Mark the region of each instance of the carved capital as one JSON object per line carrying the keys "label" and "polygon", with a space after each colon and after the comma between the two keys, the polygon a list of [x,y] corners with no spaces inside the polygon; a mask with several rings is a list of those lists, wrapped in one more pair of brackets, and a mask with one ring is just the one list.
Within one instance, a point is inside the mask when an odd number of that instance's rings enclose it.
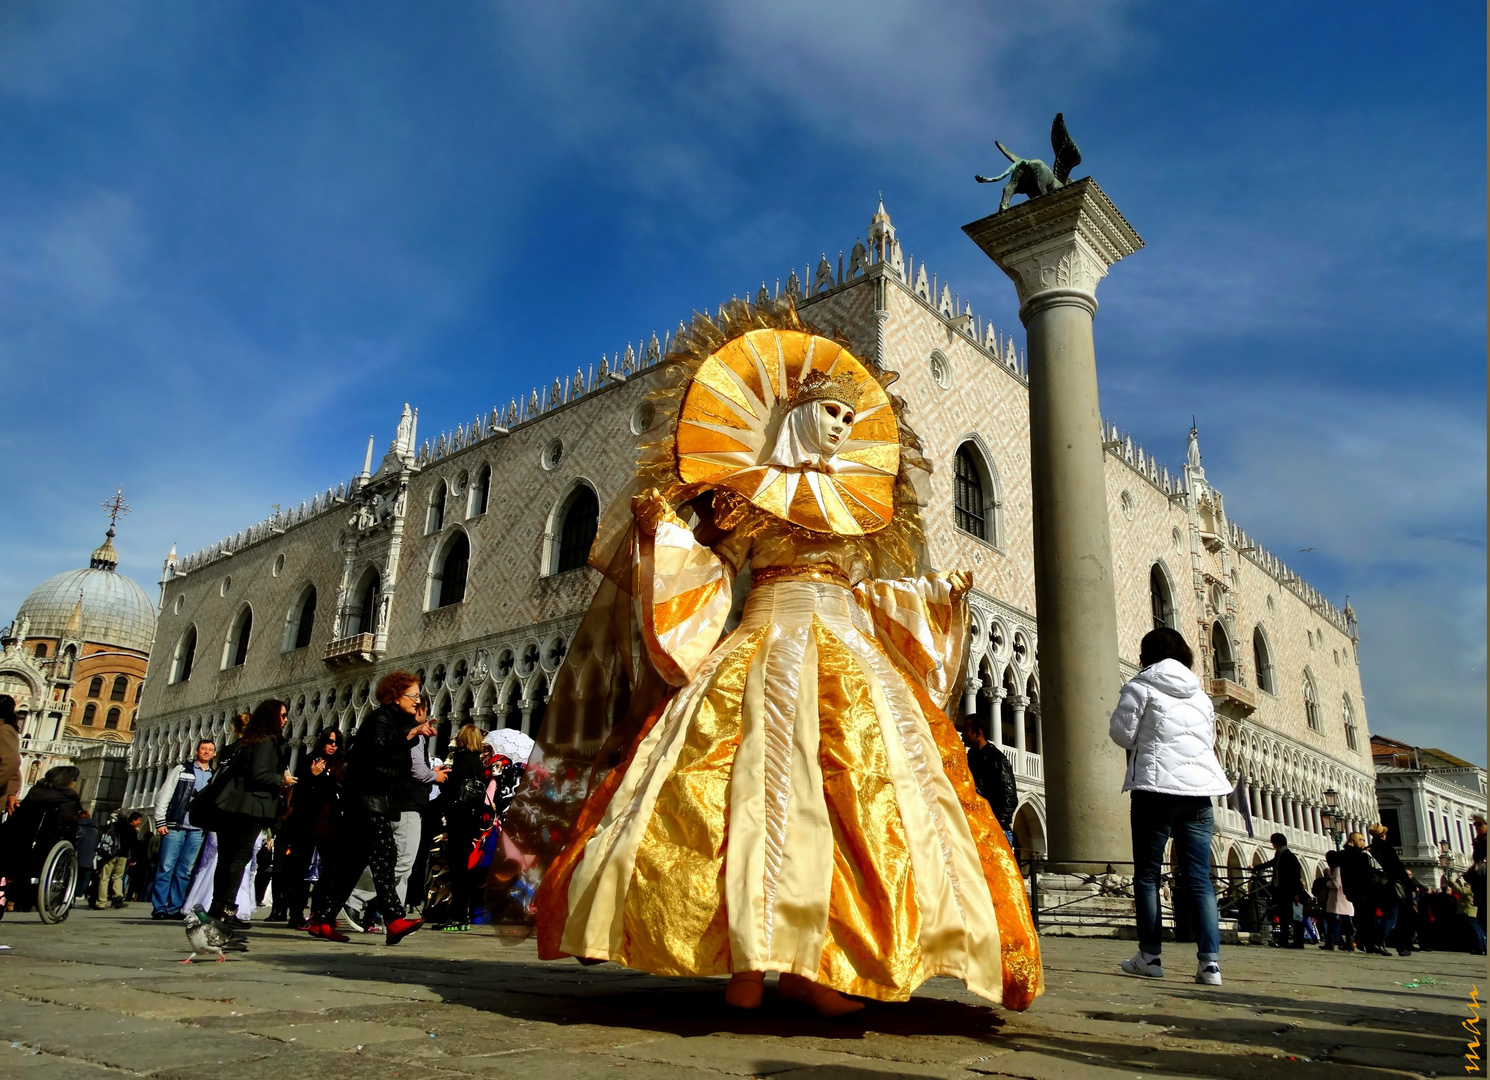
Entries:
{"label": "carved capital", "polygon": [[1142,240],[1098,186],[1090,177],[963,227],[965,232],[1014,282],[1022,305],[1021,317],[1026,319],[1029,308],[1043,298],[1085,301],[1094,311],[1096,286],[1115,262],[1144,246]]}

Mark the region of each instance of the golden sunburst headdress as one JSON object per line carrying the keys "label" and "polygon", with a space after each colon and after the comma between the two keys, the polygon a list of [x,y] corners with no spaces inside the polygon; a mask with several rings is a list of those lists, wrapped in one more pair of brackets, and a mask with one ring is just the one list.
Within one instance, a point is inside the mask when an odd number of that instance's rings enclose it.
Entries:
{"label": "golden sunburst headdress", "polygon": [[[734,492],[776,517],[814,531],[853,536],[878,531],[890,523],[894,513],[894,483],[900,467],[900,439],[895,413],[887,394],[861,362],[842,345],[805,330],[770,327],[751,330],[725,341],[702,363],[685,391],[675,434],[679,477],[686,483],[707,485]],[[837,400],[856,410],[848,437],[832,461],[833,472],[790,468],[767,460],[788,413],[798,405],[819,400]]]}

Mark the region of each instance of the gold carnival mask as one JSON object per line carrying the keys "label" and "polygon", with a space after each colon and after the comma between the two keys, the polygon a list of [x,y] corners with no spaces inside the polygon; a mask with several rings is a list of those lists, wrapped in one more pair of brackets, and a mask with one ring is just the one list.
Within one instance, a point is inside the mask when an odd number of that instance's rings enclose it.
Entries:
{"label": "gold carnival mask", "polygon": [[828,339],[797,330],[756,329],[728,341],[704,362],[686,390],[678,422],[676,445],[680,477],[687,483],[701,483],[732,490],[773,515],[812,531],[859,536],[884,528],[893,519],[893,486],[899,469],[899,430],[887,393],[854,355]]}

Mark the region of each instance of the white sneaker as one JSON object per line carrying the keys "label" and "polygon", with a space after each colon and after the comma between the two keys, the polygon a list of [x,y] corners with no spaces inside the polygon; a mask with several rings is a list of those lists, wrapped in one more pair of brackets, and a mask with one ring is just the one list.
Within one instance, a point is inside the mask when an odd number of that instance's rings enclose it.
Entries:
{"label": "white sneaker", "polygon": [[1140,951],[1129,959],[1122,961],[1120,966],[1123,971],[1132,975],[1151,978],[1162,978],[1164,974],[1161,960],[1157,958],[1152,962],[1146,961]]}
{"label": "white sneaker", "polygon": [[1195,982],[1201,984],[1219,986],[1222,982],[1219,965],[1216,961],[1200,961],[1198,965]]}

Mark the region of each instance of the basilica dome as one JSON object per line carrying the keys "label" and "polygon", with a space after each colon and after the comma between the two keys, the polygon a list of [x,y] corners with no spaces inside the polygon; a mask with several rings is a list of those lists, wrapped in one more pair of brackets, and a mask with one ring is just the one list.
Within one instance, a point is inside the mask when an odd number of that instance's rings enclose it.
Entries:
{"label": "basilica dome", "polygon": [[[155,635],[156,612],[150,596],[139,584],[117,572],[118,555],[112,544],[112,527],[103,545],[94,551],[88,568],[72,570],[51,577],[36,587],[21,604],[16,619],[28,621],[27,638],[70,638],[148,653]],[[73,625],[75,612],[79,621]]]}

